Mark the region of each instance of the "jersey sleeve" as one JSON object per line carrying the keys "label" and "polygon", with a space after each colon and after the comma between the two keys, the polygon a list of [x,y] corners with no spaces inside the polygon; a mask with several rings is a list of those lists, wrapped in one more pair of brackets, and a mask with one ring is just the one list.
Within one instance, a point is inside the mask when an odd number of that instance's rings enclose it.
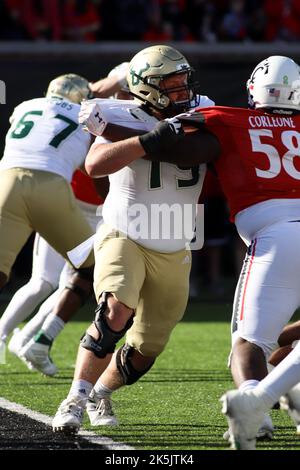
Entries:
{"label": "jersey sleeve", "polygon": [[12,124],[13,124],[14,121],[22,105],[22,103],[20,104],[14,108],[13,112],[9,118],[9,123]]}
{"label": "jersey sleeve", "polygon": [[200,95],[200,100],[199,107],[202,108],[206,107],[215,106],[215,102],[206,96]]}
{"label": "jersey sleeve", "polygon": [[111,141],[107,139],[102,136],[97,136],[94,142],[94,143],[99,144],[112,143]]}

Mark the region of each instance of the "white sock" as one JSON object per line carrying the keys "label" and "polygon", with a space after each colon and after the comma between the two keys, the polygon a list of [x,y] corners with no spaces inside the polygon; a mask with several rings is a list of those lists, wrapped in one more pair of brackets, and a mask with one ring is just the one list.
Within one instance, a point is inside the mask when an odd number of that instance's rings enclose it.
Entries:
{"label": "white sock", "polygon": [[17,326],[28,317],[39,304],[52,292],[53,288],[48,282],[38,279],[31,278],[29,282],[21,288],[15,293],[3,314],[0,321],[0,337],[5,339],[13,330]]}
{"label": "white sock", "polygon": [[93,388],[93,384],[85,380],[73,380],[69,393],[69,396],[75,396],[81,399],[85,399],[87,400]]}
{"label": "white sock", "polygon": [[111,395],[113,391],[103,384],[98,380],[93,389],[97,396],[99,397],[106,398],[110,398]]}
{"label": "white sock", "polygon": [[65,322],[58,316],[52,313],[46,318],[41,328],[42,332],[51,340],[54,340],[62,330],[65,326]]}
{"label": "white sock", "polygon": [[258,380],[250,379],[252,380],[247,380],[242,383],[239,387],[239,391],[244,392],[248,390],[251,390],[256,387],[259,383],[259,381]]}

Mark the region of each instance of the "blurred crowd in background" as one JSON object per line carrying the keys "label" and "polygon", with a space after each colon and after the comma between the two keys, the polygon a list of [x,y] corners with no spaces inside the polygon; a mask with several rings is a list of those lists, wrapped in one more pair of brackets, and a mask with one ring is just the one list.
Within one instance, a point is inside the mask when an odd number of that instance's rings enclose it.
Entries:
{"label": "blurred crowd in background", "polygon": [[300,41],[300,0],[130,0],[0,0],[0,40],[66,41],[96,42],[104,40],[115,41],[184,41],[193,42],[198,41],[210,43],[221,41]]}
{"label": "blurred crowd in background", "polygon": [[[93,43],[104,41],[142,41],[159,42],[178,41],[211,43],[228,41],[249,43],[261,41],[268,42],[276,41],[295,42],[300,40],[300,0],[0,0],[0,41],[67,41]],[[233,284],[226,288],[226,278],[237,278],[245,252],[245,246],[238,236],[233,224],[229,222],[227,205],[217,180],[212,174],[208,173],[201,199],[205,206],[205,244],[202,250],[193,253],[194,260],[191,278],[191,299],[197,299],[203,290],[214,298],[227,298],[232,292]],[[13,275],[23,276],[30,272],[33,237],[24,248],[14,267]]]}

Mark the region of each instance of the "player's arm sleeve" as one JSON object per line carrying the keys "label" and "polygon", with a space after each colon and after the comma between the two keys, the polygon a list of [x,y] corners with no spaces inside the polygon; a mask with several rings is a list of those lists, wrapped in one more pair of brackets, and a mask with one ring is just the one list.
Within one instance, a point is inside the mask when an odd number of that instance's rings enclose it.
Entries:
{"label": "player's arm sleeve", "polygon": [[102,135],[104,138],[112,142],[116,142],[122,140],[147,133],[147,131],[145,130],[139,130],[114,124],[108,123],[106,128]]}
{"label": "player's arm sleeve", "polygon": [[205,129],[200,129],[195,132],[187,134],[184,139],[183,139],[176,144],[169,148],[168,152],[162,152],[145,156],[144,159],[152,161],[158,161],[170,163],[188,167],[203,163],[213,162],[219,158],[221,151],[219,140],[215,135]]}
{"label": "player's arm sleeve", "polygon": [[203,95],[201,95],[200,100],[199,107],[202,107],[200,108],[215,106],[215,102],[208,97]]}
{"label": "player's arm sleeve", "polygon": [[15,120],[17,111],[20,109],[20,105],[18,105],[18,106],[14,108],[13,112],[9,118],[9,122],[11,125],[14,121]]}

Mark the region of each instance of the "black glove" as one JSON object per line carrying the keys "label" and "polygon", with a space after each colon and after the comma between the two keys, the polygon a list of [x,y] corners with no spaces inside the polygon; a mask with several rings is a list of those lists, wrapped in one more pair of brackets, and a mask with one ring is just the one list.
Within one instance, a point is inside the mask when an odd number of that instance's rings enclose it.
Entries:
{"label": "black glove", "polygon": [[140,142],[145,151],[146,154],[153,154],[162,151],[175,144],[185,136],[182,126],[181,122],[176,118],[172,118],[162,121],[160,121],[155,128],[151,131],[139,137]]}

